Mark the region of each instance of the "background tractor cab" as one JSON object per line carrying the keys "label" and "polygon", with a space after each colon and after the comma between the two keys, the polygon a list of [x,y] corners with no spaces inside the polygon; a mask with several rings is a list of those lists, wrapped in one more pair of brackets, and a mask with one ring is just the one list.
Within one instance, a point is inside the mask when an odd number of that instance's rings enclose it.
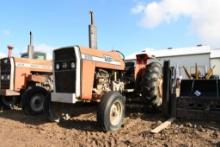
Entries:
{"label": "background tractor cab", "polygon": [[28,47],[28,51],[26,53],[22,53],[21,56],[21,58],[38,59],[41,60],[46,60],[46,53],[37,51],[34,51],[34,46],[32,44],[32,32],[30,32],[30,41]]}
{"label": "background tractor cab", "polygon": [[[46,60],[46,53],[42,52],[39,52],[37,51],[33,53],[33,59],[44,60]],[[22,53],[21,56],[21,58],[28,58],[28,53]]]}

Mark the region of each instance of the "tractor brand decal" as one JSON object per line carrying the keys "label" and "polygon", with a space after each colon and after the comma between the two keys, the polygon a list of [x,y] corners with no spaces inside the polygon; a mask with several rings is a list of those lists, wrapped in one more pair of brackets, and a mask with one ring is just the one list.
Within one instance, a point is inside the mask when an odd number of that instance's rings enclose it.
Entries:
{"label": "tractor brand decal", "polygon": [[104,58],[106,62],[111,63],[113,59],[111,59],[113,58],[109,56],[105,56]]}
{"label": "tractor brand decal", "polygon": [[32,64],[26,63],[16,62],[16,67],[20,67],[31,68],[43,69],[47,69],[52,70],[52,67],[50,66],[44,65]]}
{"label": "tractor brand decal", "polygon": [[84,59],[89,60],[93,60],[93,57],[91,55],[85,54],[84,55]]}
{"label": "tractor brand decal", "polygon": [[110,56],[99,57],[86,54],[82,54],[82,59],[95,61],[107,63],[117,65],[121,65],[121,63],[115,60]]}

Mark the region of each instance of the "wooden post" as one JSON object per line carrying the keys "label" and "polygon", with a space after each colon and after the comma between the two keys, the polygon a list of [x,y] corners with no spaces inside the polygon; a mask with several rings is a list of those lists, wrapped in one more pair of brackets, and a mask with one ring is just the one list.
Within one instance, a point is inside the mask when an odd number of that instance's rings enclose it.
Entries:
{"label": "wooden post", "polygon": [[164,128],[165,129],[171,125],[171,123],[176,119],[173,117],[169,119],[161,124],[154,129],[150,131],[152,132],[150,133],[155,133],[153,134],[161,132]]}

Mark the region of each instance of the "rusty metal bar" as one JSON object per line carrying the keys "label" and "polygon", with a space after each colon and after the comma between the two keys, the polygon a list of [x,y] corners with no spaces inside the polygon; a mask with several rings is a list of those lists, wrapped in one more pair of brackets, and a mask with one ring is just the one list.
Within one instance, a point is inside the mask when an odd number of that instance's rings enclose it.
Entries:
{"label": "rusty metal bar", "polygon": [[207,79],[208,81],[213,74],[213,71],[215,67],[215,64],[212,69],[211,67],[210,67],[205,77],[206,81]]}
{"label": "rusty metal bar", "polygon": [[185,66],[183,66],[185,72],[188,78],[191,79],[191,76]]}

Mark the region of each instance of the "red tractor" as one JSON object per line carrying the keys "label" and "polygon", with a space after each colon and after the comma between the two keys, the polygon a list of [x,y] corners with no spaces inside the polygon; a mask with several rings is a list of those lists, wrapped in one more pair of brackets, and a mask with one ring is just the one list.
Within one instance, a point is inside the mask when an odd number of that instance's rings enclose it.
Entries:
{"label": "red tractor", "polygon": [[98,102],[97,116],[97,120],[101,127],[106,131],[115,130],[121,127],[125,113],[125,106],[126,98],[132,95],[134,99],[138,97],[149,104],[155,107],[159,107],[162,103],[162,75],[161,64],[154,62],[147,64],[148,60],[153,58],[153,57],[145,53],[137,55],[136,63],[125,63],[123,56],[123,54],[118,51],[103,51],[96,49],[96,36],[93,36],[95,31],[95,27],[93,24],[93,13],[91,13],[92,22],[90,26],[90,48],[86,48],[78,46],[74,46],[66,47],[54,50],[53,54],[54,60],[53,68],[54,82],[54,90],[51,95],[51,103],[49,111],[50,119],[56,121],[60,121],[60,119],[65,118],[66,114],[72,109],[74,109],[74,105],[70,104],[89,102]]}
{"label": "red tractor", "polygon": [[46,60],[46,53],[38,52],[34,52],[34,48],[32,44],[32,34],[30,31],[30,44],[28,45],[28,49],[27,53],[23,53],[20,58],[11,56],[12,47],[9,45],[9,56],[4,58],[0,59],[0,78],[1,76],[0,85],[0,102],[4,108],[10,109],[17,105],[22,107],[26,113],[34,115],[43,113],[47,108],[49,101],[48,96],[51,90],[53,89],[52,84],[52,60]]}

